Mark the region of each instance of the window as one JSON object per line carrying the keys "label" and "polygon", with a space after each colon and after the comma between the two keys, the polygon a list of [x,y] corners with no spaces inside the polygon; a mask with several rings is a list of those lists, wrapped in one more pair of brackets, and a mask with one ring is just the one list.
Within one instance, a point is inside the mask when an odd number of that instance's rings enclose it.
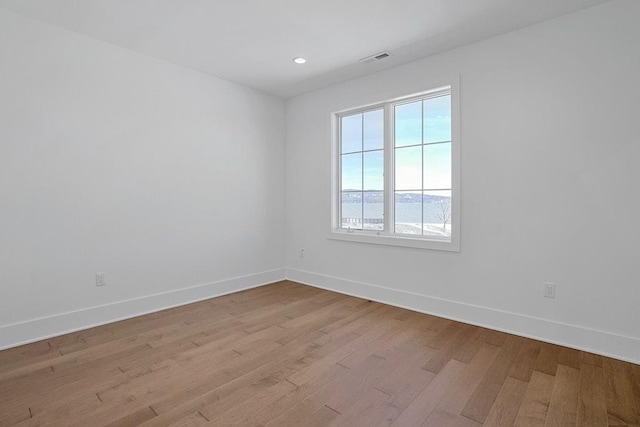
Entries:
{"label": "window", "polygon": [[457,87],[453,84],[420,94],[335,114],[335,128],[332,238],[355,241],[455,251],[459,250],[459,155]]}

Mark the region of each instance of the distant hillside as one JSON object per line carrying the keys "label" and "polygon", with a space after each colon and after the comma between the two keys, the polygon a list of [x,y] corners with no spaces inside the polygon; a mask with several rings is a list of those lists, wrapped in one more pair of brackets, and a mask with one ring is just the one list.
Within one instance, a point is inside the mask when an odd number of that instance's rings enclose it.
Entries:
{"label": "distant hillside", "polygon": [[[383,197],[384,197],[382,192],[352,192],[348,191],[342,193],[342,199],[343,203],[362,203],[364,193],[364,201],[367,203],[384,203]],[[450,197],[427,195],[422,196],[421,194],[411,193],[401,193],[396,195],[396,199],[397,203],[406,203],[417,204],[423,201],[426,203],[441,203],[444,201],[450,201]]]}

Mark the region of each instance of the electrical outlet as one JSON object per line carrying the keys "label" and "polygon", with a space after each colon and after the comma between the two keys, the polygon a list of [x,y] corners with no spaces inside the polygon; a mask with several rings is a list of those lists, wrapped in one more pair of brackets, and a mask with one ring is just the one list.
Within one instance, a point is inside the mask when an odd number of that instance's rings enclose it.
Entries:
{"label": "electrical outlet", "polygon": [[100,273],[96,273],[96,286],[104,286],[106,285],[106,281],[105,274],[104,272],[98,272]]}
{"label": "electrical outlet", "polygon": [[305,258],[305,252],[304,248],[301,248],[299,253],[299,257],[301,258]]}
{"label": "electrical outlet", "polygon": [[544,293],[544,297],[549,298],[555,298],[555,284],[553,283],[544,283],[544,289],[543,287]]}

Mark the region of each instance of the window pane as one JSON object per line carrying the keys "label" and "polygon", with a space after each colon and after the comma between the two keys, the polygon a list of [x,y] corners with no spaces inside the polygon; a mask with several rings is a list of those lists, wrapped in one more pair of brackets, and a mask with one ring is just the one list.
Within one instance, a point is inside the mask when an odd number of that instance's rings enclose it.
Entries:
{"label": "window pane", "polygon": [[395,192],[395,233],[408,234],[413,234],[422,235],[422,192]]}
{"label": "window pane", "polygon": [[341,190],[345,191],[348,190],[362,190],[362,153],[356,153],[354,154],[350,154],[342,155],[342,175]]}
{"label": "window pane", "polygon": [[433,191],[425,192],[424,199],[423,217],[424,223],[424,235],[438,240],[451,241],[451,190],[445,191]]}
{"label": "window pane", "polygon": [[380,231],[384,229],[383,219],[384,207],[384,196],[382,191],[377,191],[373,192],[364,192],[364,206],[363,204],[364,213],[363,228],[369,230],[376,230]]}
{"label": "window pane", "polygon": [[364,150],[383,149],[384,120],[384,109],[378,109],[380,110],[371,111],[364,114]]}
{"label": "window pane", "polygon": [[395,150],[395,190],[413,190],[422,189],[422,146],[416,146],[418,147],[399,148]]}
{"label": "window pane", "polygon": [[438,144],[424,145],[424,189],[451,189],[451,143],[442,143]]}
{"label": "window pane", "polygon": [[411,145],[422,144],[422,101],[417,101],[411,103],[395,106],[395,146],[397,147]]}
{"label": "window pane", "polygon": [[362,229],[362,192],[342,192],[341,197],[341,227],[347,229],[349,228],[354,229]]}
{"label": "window pane", "polygon": [[384,190],[384,178],[383,174],[384,168],[384,158],[383,151],[376,151],[366,152],[363,154],[364,158],[364,190]]}
{"label": "window pane", "polygon": [[[452,230],[452,221],[458,220],[460,207],[456,202],[452,207],[452,193],[460,189],[455,188],[452,173],[459,160],[452,155],[458,154],[451,139],[458,126],[457,111],[452,111],[452,103],[458,104],[458,100],[453,98],[457,91],[455,87],[440,87],[430,92],[384,101],[333,115],[339,127],[339,134],[334,134],[334,154],[332,165],[338,167],[332,181],[336,186],[331,191],[339,193],[336,208],[332,215],[334,231],[341,231],[343,240],[365,241],[448,250],[459,250],[459,230]],[[393,240],[394,233],[398,237],[406,237]],[[456,129],[452,129],[452,123],[456,124]]]}
{"label": "window pane", "polygon": [[362,151],[362,113],[344,117],[341,118],[341,152],[344,153]]}
{"label": "window pane", "polygon": [[447,141],[451,141],[451,96],[448,95],[429,99],[424,101],[424,143]]}

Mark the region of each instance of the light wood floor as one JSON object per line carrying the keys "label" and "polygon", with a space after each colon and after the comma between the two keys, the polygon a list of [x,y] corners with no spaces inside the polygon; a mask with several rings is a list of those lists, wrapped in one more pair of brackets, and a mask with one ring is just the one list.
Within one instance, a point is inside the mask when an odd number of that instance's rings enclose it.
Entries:
{"label": "light wood floor", "polygon": [[589,426],[640,425],[640,366],[590,354],[288,282],[283,282],[201,302],[0,352],[0,425],[155,426],[177,425],[306,426],[340,425],[345,426],[439,426],[520,425]]}

